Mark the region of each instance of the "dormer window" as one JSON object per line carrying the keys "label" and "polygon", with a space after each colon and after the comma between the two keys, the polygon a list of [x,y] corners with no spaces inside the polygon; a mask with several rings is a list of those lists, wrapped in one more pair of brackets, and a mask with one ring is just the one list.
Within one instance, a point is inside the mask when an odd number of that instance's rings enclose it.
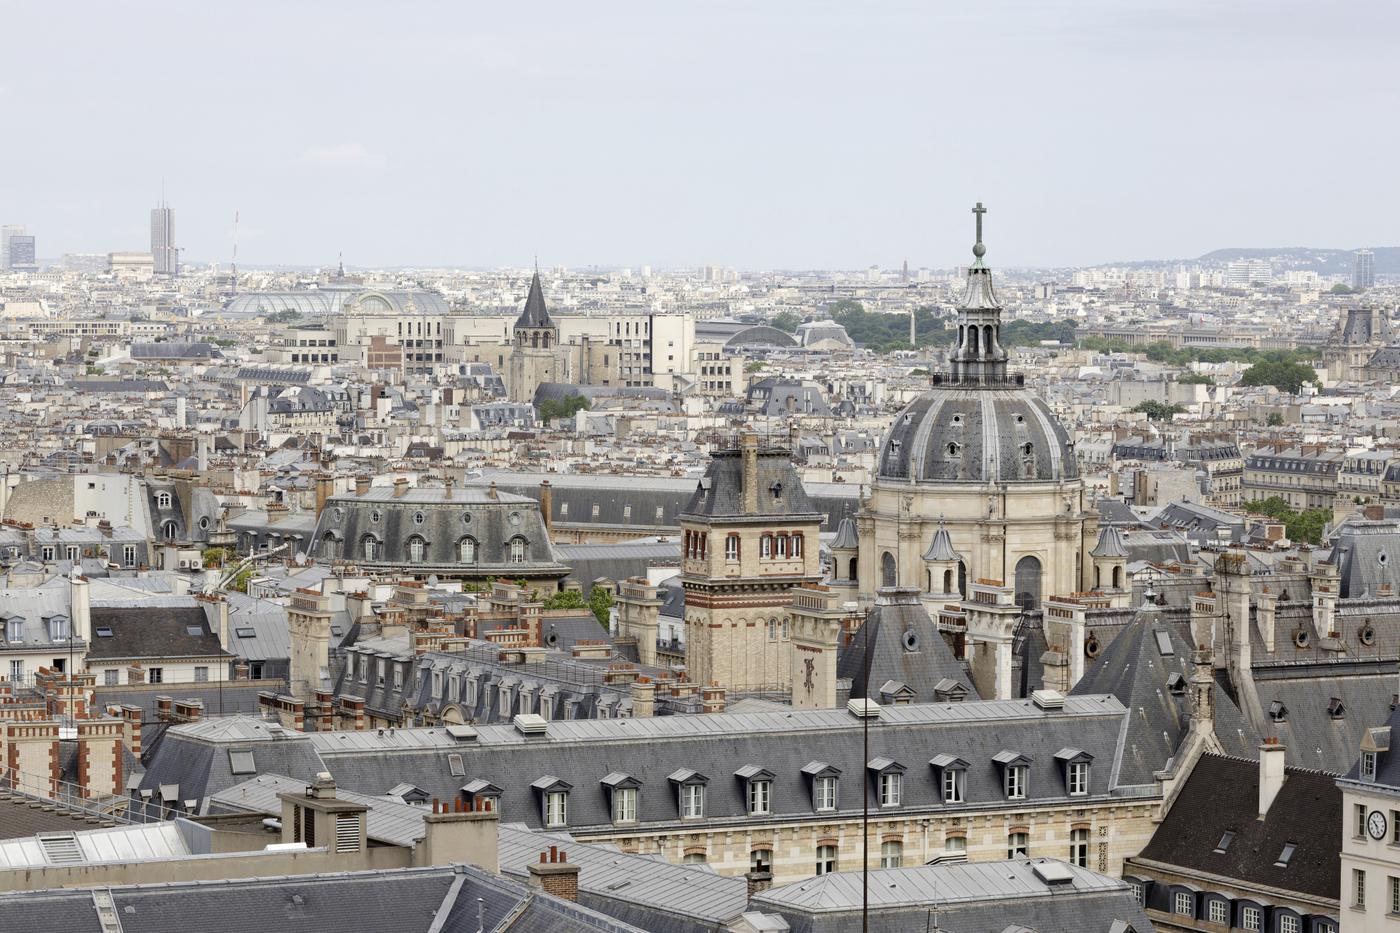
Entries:
{"label": "dormer window", "polygon": [[461,790],[468,800],[473,802],[477,810],[488,812],[497,812],[499,808],[499,799],[502,793],[501,788],[483,779],[476,779],[463,786]]}
{"label": "dormer window", "polygon": [[1086,796],[1089,792],[1090,765],[1093,757],[1089,753],[1073,748],[1065,748],[1056,753],[1056,761],[1062,768],[1067,792],[1069,796]]}
{"label": "dormer window", "polygon": [[171,506],[172,498],[169,492],[161,491],[157,497],[158,508],[163,509],[169,509]]}
{"label": "dormer window", "polygon": [[1168,676],[1167,685],[1169,693],[1174,696],[1181,696],[1185,694],[1187,685],[1185,677],[1179,672],[1173,672]]}
{"label": "dormer window", "polygon": [[735,777],[746,783],[747,813],[752,816],[770,816],[773,776],[772,772],[756,765],[746,765],[735,772]]}
{"label": "dormer window", "polygon": [[690,769],[681,769],[669,775],[669,780],[678,786],[678,809],[681,819],[703,819],[705,814],[705,791],[708,780],[706,776]]}
{"label": "dormer window", "polygon": [[824,762],[814,760],[802,768],[802,773],[812,780],[812,797],[813,809],[818,812],[834,812],[838,807],[838,793],[840,770]]}
{"label": "dormer window", "polygon": [[867,767],[874,777],[878,805],[883,808],[891,808],[900,806],[902,799],[902,780],[906,767],[890,758],[878,757],[867,763]]}
{"label": "dormer window", "polygon": [[942,800],[945,805],[963,803],[966,798],[966,771],[969,765],[966,761],[951,755],[943,754],[931,759],[930,764],[936,771],[940,772],[940,787]]}
{"label": "dormer window", "polygon": [[552,775],[548,775],[532,783],[531,787],[540,794],[543,821],[546,828],[559,828],[567,825],[567,811],[568,793],[572,789],[572,785]]}
{"label": "dormer window", "polygon": [[1370,751],[1363,751],[1361,755],[1360,768],[1360,773],[1363,780],[1374,780],[1376,776],[1377,764],[1377,753]]}
{"label": "dormer window", "polygon": [[17,616],[10,616],[5,621],[5,633],[6,641],[13,644],[23,642],[24,619]]}
{"label": "dormer window", "polygon": [[612,818],[613,823],[633,823],[637,821],[640,781],[631,775],[620,772],[613,772],[604,777],[600,783],[609,788],[611,796]]}
{"label": "dormer window", "polygon": [[1003,788],[1006,799],[1011,800],[1026,799],[1028,791],[1028,776],[1030,759],[1019,752],[1004,750],[993,757],[994,762],[1002,767],[1003,775]]}
{"label": "dormer window", "polygon": [[1330,719],[1335,720],[1341,720],[1345,718],[1345,706],[1339,698],[1334,697],[1330,699],[1328,706],[1328,714]]}
{"label": "dormer window", "polygon": [[49,630],[50,640],[54,642],[65,641],[70,639],[71,629],[68,617],[61,615],[55,615],[49,618]]}
{"label": "dormer window", "polygon": [[1268,715],[1271,721],[1275,723],[1283,723],[1287,721],[1288,712],[1286,707],[1280,700],[1273,700],[1270,705]]}

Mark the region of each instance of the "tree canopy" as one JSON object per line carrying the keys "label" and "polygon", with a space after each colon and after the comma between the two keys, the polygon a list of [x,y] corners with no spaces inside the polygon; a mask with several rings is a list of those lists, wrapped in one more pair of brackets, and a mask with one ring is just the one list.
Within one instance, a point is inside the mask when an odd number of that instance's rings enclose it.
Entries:
{"label": "tree canopy", "polygon": [[1285,524],[1287,537],[1292,541],[1317,545],[1321,543],[1323,531],[1332,518],[1332,512],[1328,509],[1309,509],[1299,512],[1290,507],[1287,501],[1277,496],[1272,496],[1262,500],[1255,500],[1245,503],[1244,507],[1247,512],[1262,515]]}
{"label": "tree canopy", "polygon": [[800,318],[795,312],[789,311],[782,311],[775,315],[771,320],[771,326],[783,331],[791,333],[802,323]]}
{"label": "tree canopy", "polygon": [[589,409],[589,401],[581,395],[570,395],[560,400],[548,399],[541,403],[539,411],[541,421],[546,424],[557,418],[570,418],[580,410]]}
{"label": "tree canopy", "polygon": [[[850,299],[840,299],[826,308],[836,322],[841,324],[854,342],[879,353],[911,349],[908,339],[909,319],[906,313],[869,313],[860,302]],[[915,319],[917,347],[937,346],[945,344],[948,339],[942,316],[937,310],[929,307],[920,307],[915,310]]]}
{"label": "tree canopy", "polygon": [[1312,367],[1302,363],[1282,360],[1266,360],[1255,364],[1245,371],[1240,380],[1240,386],[1276,386],[1279,390],[1292,394],[1298,393],[1304,383],[1317,383],[1318,377]]}
{"label": "tree canopy", "polygon": [[1162,403],[1154,400],[1143,401],[1129,410],[1133,412],[1146,414],[1150,421],[1171,421],[1174,415],[1185,411],[1186,409],[1179,405]]}

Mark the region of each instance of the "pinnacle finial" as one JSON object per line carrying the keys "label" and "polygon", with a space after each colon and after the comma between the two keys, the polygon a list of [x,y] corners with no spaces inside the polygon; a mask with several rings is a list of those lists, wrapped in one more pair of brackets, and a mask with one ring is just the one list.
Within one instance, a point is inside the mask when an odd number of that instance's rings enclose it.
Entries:
{"label": "pinnacle finial", "polygon": [[976,219],[976,240],[973,250],[974,256],[980,260],[985,254],[986,248],[982,240],[982,229],[983,215],[988,211],[981,202],[977,202],[975,206],[972,210]]}

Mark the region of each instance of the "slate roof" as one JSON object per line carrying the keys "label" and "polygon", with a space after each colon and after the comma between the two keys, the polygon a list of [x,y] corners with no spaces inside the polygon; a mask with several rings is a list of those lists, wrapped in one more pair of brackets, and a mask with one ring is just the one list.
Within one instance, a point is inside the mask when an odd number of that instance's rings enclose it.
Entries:
{"label": "slate roof", "polygon": [[938,699],[935,687],[948,679],[964,688],[966,698],[976,698],[977,694],[961,662],[956,659],[920,600],[917,588],[891,588],[877,590],[875,604],[849,643],[838,648],[837,678],[851,680],[850,698],[869,698],[882,703],[882,688],[887,684],[904,685],[914,692],[914,702],[929,703]]}
{"label": "slate roof", "polygon": [[[822,521],[823,517],[815,504],[810,500],[786,450],[777,448],[760,448],[757,453],[758,508],[753,518]],[[704,475],[681,512],[682,516],[704,519],[732,519],[745,517],[743,479],[743,458],[740,450],[733,449],[714,452]]]}
{"label": "slate roof", "polygon": [[1125,559],[1129,556],[1121,533],[1117,527],[1112,525],[1107,525],[1102,528],[1095,546],[1090,553],[1094,557],[1109,559]]}
{"label": "slate roof", "polygon": [[[1232,879],[1253,886],[1265,886],[1332,899],[1339,899],[1341,844],[1344,820],[1342,794],[1332,774],[1302,769],[1285,768],[1285,779],[1264,820],[1258,819],[1259,765],[1257,758],[1236,758],[1206,754],[1199,760],[1170,810],[1138,858]],[[1296,847],[1285,868],[1276,865],[1286,843]],[[1224,853],[1215,852],[1226,831],[1236,834]]]}
{"label": "slate roof", "polygon": [[858,549],[859,541],[854,518],[848,515],[841,519],[834,538],[828,546],[832,549]]}
{"label": "slate roof", "polygon": [[533,275],[530,285],[529,292],[521,313],[514,324],[514,328],[551,328],[555,326],[547,310],[543,294],[541,280],[537,270]]}
{"label": "slate roof", "polygon": [[[90,611],[92,634],[88,657],[99,660],[221,657],[226,655],[220,645],[217,631],[212,629],[204,607],[190,598],[188,606],[146,605],[121,607],[93,606]],[[102,629],[110,629],[111,636],[102,636]]]}
{"label": "slate roof", "polygon": [[[1086,671],[1082,679],[1071,689],[1071,695],[1114,694],[1130,711],[1124,741],[1120,748],[1123,756],[1116,766],[1119,783],[1133,785],[1154,783],[1154,774],[1177,752],[1189,729],[1190,713],[1189,687],[1174,695],[1168,683],[1174,674],[1189,683],[1192,666],[1188,624],[1167,622],[1167,613],[1149,607],[1138,612]],[[1230,754],[1251,755],[1261,738],[1222,687],[1214,687],[1215,733]],[[1171,653],[1163,653],[1164,641]]]}
{"label": "slate roof", "polygon": [[[1153,928],[1126,883],[1055,859],[1027,859],[874,870],[869,872],[870,930],[880,933],[905,933],[926,928],[936,915],[937,928],[955,933],[1007,933],[1029,929],[1038,933],[1119,933],[1114,921],[1125,921],[1143,933]],[[753,909],[784,916],[793,933],[839,933],[860,928],[863,888],[861,872],[834,872],[757,894],[752,900]],[[1067,877],[1063,883],[1048,884],[1036,870]]]}
{"label": "slate roof", "polygon": [[[447,867],[107,887],[126,933],[186,933],[210,930],[220,933],[344,933],[348,931],[393,930],[397,933],[476,933],[479,929],[477,911],[481,904],[485,930],[495,933],[573,933],[583,929],[609,933],[646,933],[637,928],[467,864]],[[74,888],[0,894],[0,929],[61,929],[71,933],[104,933],[90,889]]]}
{"label": "slate roof", "polygon": [[[477,725],[475,739],[457,740],[443,729],[399,729],[381,736],[373,732],[311,734],[320,764],[345,788],[377,795],[404,781],[442,798],[455,797],[470,779],[485,779],[503,788],[502,813],[533,827],[541,827],[541,801],[530,783],[548,774],[572,784],[569,803],[569,829],[612,825],[604,777],[615,771],[627,772],[641,782],[637,813],[644,823],[680,824],[670,775],[684,768],[707,775],[706,820],[747,820],[745,788],[734,772],[751,763],[773,772],[773,815],[786,819],[822,819],[812,808],[810,780],[801,770],[817,756],[813,743],[820,743],[820,757],[842,771],[837,803],[843,812],[860,808],[863,785],[870,793],[862,750],[862,722],[841,709],[694,716],[550,721],[545,736],[526,737],[510,725]],[[966,779],[968,804],[1003,799],[1002,775],[991,757],[1004,748],[1015,747],[1031,759],[1029,804],[1068,800],[1055,752],[1070,745],[1087,750],[1098,764],[1091,769],[1091,798],[1132,798],[1135,792],[1111,788],[1110,763],[1116,758],[1125,709],[1112,697],[1070,697],[1064,710],[1046,711],[1020,700],[886,706],[870,730],[870,758],[886,757],[907,767],[902,806],[913,811],[942,806],[937,773],[929,766],[930,748],[953,754],[971,763]],[[453,774],[449,755],[461,754],[464,774]],[[302,768],[277,772],[306,779],[315,773]]]}
{"label": "slate roof", "polygon": [[915,398],[897,417],[883,443],[878,462],[878,478],[917,483],[967,483],[1049,481],[1077,477],[1079,469],[1066,432],[1042,398],[1029,388],[977,388],[939,386]]}

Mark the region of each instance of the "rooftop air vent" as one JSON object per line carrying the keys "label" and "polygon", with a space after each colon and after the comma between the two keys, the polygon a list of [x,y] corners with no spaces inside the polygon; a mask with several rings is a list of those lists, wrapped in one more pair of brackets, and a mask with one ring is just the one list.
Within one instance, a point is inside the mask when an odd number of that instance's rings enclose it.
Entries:
{"label": "rooftop air vent", "polygon": [[1072,883],[1074,879],[1074,873],[1067,864],[1057,861],[1039,861],[1032,866],[1035,874],[1044,884],[1053,886],[1064,885]]}
{"label": "rooftop air vent", "polygon": [[537,714],[524,713],[515,715],[513,720],[515,727],[520,734],[528,736],[542,736],[546,734],[547,728],[547,720]]}
{"label": "rooftop air vent", "polygon": [[477,731],[472,727],[468,725],[450,725],[445,727],[445,731],[449,736],[458,741],[475,741],[478,736]]}
{"label": "rooftop air vent", "polygon": [[877,702],[867,699],[850,699],[847,703],[847,711],[858,719],[879,719],[881,706]]}
{"label": "rooftop air vent", "polygon": [[1032,692],[1031,698],[1035,706],[1044,710],[1054,710],[1063,709],[1065,704],[1065,696],[1058,691],[1050,689],[1043,689]]}

